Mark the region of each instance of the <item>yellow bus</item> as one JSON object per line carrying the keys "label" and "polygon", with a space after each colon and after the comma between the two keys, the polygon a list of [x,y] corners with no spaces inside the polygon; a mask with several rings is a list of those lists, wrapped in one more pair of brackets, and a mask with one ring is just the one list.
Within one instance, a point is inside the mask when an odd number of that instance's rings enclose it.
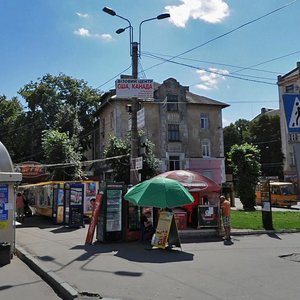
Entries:
{"label": "yellow bus", "polygon": [[[293,184],[290,182],[270,182],[270,188],[271,202],[272,206],[285,207],[290,207],[294,205],[297,205],[297,196],[295,192]],[[261,184],[259,183],[256,188],[256,203],[257,205],[261,205]]]}

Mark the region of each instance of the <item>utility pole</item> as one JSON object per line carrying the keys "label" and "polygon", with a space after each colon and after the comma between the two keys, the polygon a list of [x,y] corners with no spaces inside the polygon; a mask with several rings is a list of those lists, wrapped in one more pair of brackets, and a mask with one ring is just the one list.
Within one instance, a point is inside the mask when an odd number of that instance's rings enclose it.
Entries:
{"label": "utility pole", "polygon": [[[104,7],[102,10],[109,15],[118,17],[128,22],[128,26],[124,28],[120,28],[115,32],[118,34],[122,33],[127,29],[129,29],[130,43],[130,54],[132,57],[132,79],[138,79],[138,59],[140,54],[139,51],[141,48],[141,25],[145,22],[156,20],[160,20],[165,19],[170,17],[170,13],[164,13],[157,16],[153,18],[146,19],[141,22],[139,26],[139,42],[133,42],[133,28],[130,21],[122,16],[118,15],[115,11],[108,7]],[[131,100],[131,146],[130,169],[130,183],[134,185],[139,182],[139,174],[135,167],[136,167],[136,159],[139,153],[137,120],[137,114],[139,106],[139,101],[137,97],[133,97]]]}
{"label": "utility pole", "polygon": [[[134,97],[132,98],[131,99],[131,151],[130,178],[130,183],[134,185],[138,183],[139,181],[139,175],[138,170],[135,169],[135,161],[138,156],[138,138],[137,117],[137,113],[139,105],[139,103],[138,98]],[[138,48],[139,46],[137,42],[132,42],[132,78],[137,80],[138,76]]]}

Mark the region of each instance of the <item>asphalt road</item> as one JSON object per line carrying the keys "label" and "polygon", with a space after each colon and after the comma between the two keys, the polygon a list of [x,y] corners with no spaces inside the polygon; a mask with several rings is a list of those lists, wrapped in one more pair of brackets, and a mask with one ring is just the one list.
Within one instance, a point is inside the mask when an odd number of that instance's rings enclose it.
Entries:
{"label": "asphalt road", "polygon": [[[298,204],[290,208],[284,207],[276,207],[272,206],[272,211],[296,211],[300,210],[300,202],[298,202]],[[241,203],[239,198],[235,198],[235,207],[232,209],[243,209],[242,203]],[[256,206],[257,211],[258,210],[261,210],[261,206]]]}
{"label": "asphalt road", "polygon": [[127,300],[172,300],[176,299],[193,300],[284,300],[290,300],[299,299],[300,291],[299,279],[300,275],[299,263],[300,259],[300,233],[270,234],[238,236],[233,236],[233,244],[224,244],[222,240],[182,243],[182,251],[178,248],[171,251],[163,250],[153,250],[139,242],[84,245],[87,228],[74,229],[49,227],[29,227],[17,229],[17,243],[29,252],[49,270],[80,292],[86,291],[92,293],[97,293],[103,297]]}

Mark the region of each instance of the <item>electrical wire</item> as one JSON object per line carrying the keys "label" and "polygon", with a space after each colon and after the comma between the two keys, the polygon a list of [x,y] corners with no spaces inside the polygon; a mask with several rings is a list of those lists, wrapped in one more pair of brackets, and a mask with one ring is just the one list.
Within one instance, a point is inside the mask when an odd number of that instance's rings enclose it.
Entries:
{"label": "electrical wire", "polygon": [[154,65],[146,69],[145,71],[147,71],[154,68],[167,62],[171,62],[174,59],[184,55],[195,50],[208,44],[215,41],[243,28],[264,18],[281,10],[282,10],[298,1],[299,0],[294,0],[290,2],[265,14],[252,20],[245,23],[229,31],[209,40],[201,44],[183,52],[168,59],[160,63]]}
{"label": "electrical wire", "polygon": [[271,85],[278,86],[276,85],[278,84],[265,81],[263,81],[252,79],[244,78],[240,76],[237,76],[231,75],[231,73],[228,74],[203,68],[198,67],[191,65],[186,64],[177,62],[176,61],[166,60],[164,58],[156,57],[158,59],[165,61],[167,61],[171,63],[183,66],[188,67],[193,69],[202,70],[209,73],[215,74],[221,76],[238,79],[246,81]]}

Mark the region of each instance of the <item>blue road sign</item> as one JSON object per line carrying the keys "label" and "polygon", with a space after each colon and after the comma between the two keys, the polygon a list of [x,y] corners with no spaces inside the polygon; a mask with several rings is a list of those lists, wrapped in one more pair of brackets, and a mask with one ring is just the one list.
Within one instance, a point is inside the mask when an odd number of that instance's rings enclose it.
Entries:
{"label": "blue road sign", "polygon": [[299,133],[300,131],[300,94],[285,94],[281,97],[283,97],[283,102],[285,113],[286,121],[289,134],[290,133]]}

